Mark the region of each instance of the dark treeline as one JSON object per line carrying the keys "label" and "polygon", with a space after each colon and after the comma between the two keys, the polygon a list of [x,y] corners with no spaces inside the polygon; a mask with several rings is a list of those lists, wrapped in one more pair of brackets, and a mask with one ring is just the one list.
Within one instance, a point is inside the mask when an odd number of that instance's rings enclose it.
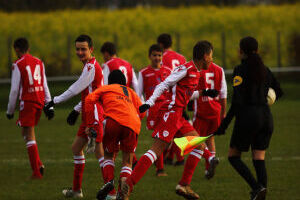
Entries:
{"label": "dark treeline", "polygon": [[300,0],[0,0],[0,10],[9,12],[16,11],[48,11],[64,9],[78,9],[87,8],[91,9],[104,8],[114,9],[123,8],[127,8],[139,6],[155,6],[176,7],[181,6],[204,5],[231,6],[245,4],[249,5],[266,4],[278,4],[295,3],[300,1]]}

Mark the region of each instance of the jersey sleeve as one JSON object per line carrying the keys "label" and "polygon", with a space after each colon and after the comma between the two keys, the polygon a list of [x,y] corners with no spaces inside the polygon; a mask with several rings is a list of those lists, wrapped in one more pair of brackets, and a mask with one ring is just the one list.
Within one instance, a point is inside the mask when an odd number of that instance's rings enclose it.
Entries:
{"label": "jersey sleeve", "polygon": [[142,100],[144,89],[144,83],[143,76],[141,72],[139,72],[138,81],[138,85],[139,89],[137,95],[138,93],[138,95]]}
{"label": "jersey sleeve", "polygon": [[227,85],[224,71],[222,68],[222,77],[221,84],[220,95],[220,99],[224,99],[227,98]]}
{"label": "jersey sleeve", "polygon": [[270,70],[271,69],[267,68],[267,71],[270,76],[271,82],[270,81],[271,88],[273,88],[276,94],[276,100],[280,98],[283,94],[283,92],[280,86],[280,84],[276,79],[273,74]]}
{"label": "jersey sleeve", "polygon": [[42,63],[43,69],[44,83],[43,83],[45,95],[45,103],[47,103],[51,101],[51,95],[48,87],[47,80],[46,76],[44,63]]}
{"label": "jersey sleeve", "polygon": [[15,110],[16,103],[18,96],[20,87],[21,79],[21,74],[19,69],[17,65],[15,64],[13,64],[12,71],[11,84],[11,88],[9,98],[8,106],[7,110],[7,114],[13,114]]}
{"label": "jersey sleeve", "polygon": [[95,67],[90,67],[92,68],[88,69],[88,65],[84,67],[83,71],[78,80],[74,83],[62,94],[53,98],[54,103],[57,104],[65,101],[80,93],[81,92],[91,84],[94,79],[95,75]]}
{"label": "jersey sleeve", "polygon": [[94,116],[94,107],[97,102],[98,102],[103,91],[103,87],[101,87],[95,90],[95,91],[91,93],[86,97],[85,102],[83,106],[85,106],[85,112],[87,123],[88,125],[92,125],[96,123]]}
{"label": "jersey sleeve", "polygon": [[138,114],[141,120],[142,119],[145,117],[146,113],[147,112],[141,113],[139,112],[139,108],[142,104],[142,102],[140,98],[136,93],[132,91],[132,97],[134,105]]}
{"label": "jersey sleeve", "polygon": [[179,66],[181,67],[177,67],[164,81],[157,85],[152,95],[146,102],[147,105],[153,106],[154,105],[157,98],[161,96],[161,93],[162,95],[164,91],[168,90],[168,88],[173,86],[183,78],[186,76],[187,72],[187,68],[184,66]]}
{"label": "jersey sleeve", "polygon": [[80,101],[74,108],[75,111],[80,112],[82,111],[82,102]]}
{"label": "jersey sleeve", "polygon": [[139,90],[138,80],[137,79],[136,74],[133,68],[132,69],[132,86],[136,93],[139,94],[140,93]]}
{"label": "jersey sleeve", "polygon": [[104,85],[108,85],[108,77],[110,72],[109,68],[107,64],[103,64],[103,75]]}
{"label": "jersey sleeve", "polygon": [[200,95],[198,90],[194,91],[190,99],[191,100],[199,99],[199,97]]}

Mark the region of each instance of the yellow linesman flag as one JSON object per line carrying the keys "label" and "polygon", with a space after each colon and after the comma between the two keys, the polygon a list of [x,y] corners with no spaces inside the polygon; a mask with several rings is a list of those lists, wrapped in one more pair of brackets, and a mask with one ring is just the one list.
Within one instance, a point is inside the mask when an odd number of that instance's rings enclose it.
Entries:
{"label": "yellow linesman flag", "polygon": [[182,156],[187,154],[191,152],[191,151],[202,143],[206,141],[208,138],[212,136],[213,135],[210,135],[206,137],[192,136],[188,136],[179,138],[175,138],[174,141],[177,146],[181,149],[181,154]]}

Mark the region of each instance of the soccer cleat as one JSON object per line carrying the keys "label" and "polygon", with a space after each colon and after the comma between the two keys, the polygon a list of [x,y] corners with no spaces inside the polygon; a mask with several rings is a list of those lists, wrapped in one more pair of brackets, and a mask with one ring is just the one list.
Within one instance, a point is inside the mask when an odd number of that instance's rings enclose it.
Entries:
{"label": "soccer cleat", "polygon": [[119,200],[128,200],[129,198],[130,193],[132,190],[132,188],[126,181],[127,178],[126,177],[122,177],[120,180],[120,191],[118,191],[116,199]]}
{"label": "soccer cleat", "polygon": [[183,166],[185,161],[183,160],[179,161],[176,161],[174,164],[174,166]]}
{"label": "soccer cleat", "polygon": [[218,157],[214,157],[210,160],[208,169],[205,171],[205,176],[208,180],[212,178],[213,178],[213,177],[215,174],[215,170],[217,166],[219,163],[219,159]]}
{"label": "soccer cleat", "polygon": [[68,189],[65,189],[62,191],[63,195],[67,198],[83,198],[83,194],[81,189],[78,191],[74,191],[70,188],[66,188]]}
{"label": "soccer cleat", "polygon": [[99,200],[104,200],[108,197],[107,196],[111,190],[112,191],[114,188],[114,181],[112,180],[103,185],[101,189],[98,191],[96,199],[97,198]]}
{"label": "soccer cleat", "polygon": [[44,169],[45,169],[44,165],[41,165],[39,169],[41,175],[43,176],[44,174]]}
{"label": "soccer cleat", "polygon": [[156,171],[156,176],[159,177],[168,176],[168,174],[163,170],[165,169],[161,169]]}
{"label": "soccer cleat", "polygon": [[108,194],[105,200],[116,200],[116,195],[110,195]]}
{"label": "soccer cleat", "polygon": [[94,153],[96,144],[95,139],[96,138],[90,137],[89,138],[88,144],[86,148],[86,153],[89,154]]}
{"label": "soccer cleat", "polygon": [[265,187],[261,186],[257,189],[255,190],[253,190],[250,194],[250,200],[265,200],[266,196],[267,190]]}
{"label": "soccer cleat", "polygon": [[198,194],[193,191],[189,185],[185,186],[183,186],[179,184],[176,187],[176,194],[177,194],[184,197],[185,198],[191,200],[195,200],[200,198]]}

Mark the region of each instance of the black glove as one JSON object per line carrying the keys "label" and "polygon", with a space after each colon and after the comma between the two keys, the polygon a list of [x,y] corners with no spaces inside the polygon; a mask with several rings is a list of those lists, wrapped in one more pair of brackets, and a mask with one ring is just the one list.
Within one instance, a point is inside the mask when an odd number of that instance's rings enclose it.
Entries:
{"label": "black glove", "polygon": [[67,119],[67,123],[70,125],[74,125],[75,124],[78,117],[80,113],[78,111],[74,110],[73,109],[69,115],[68,115]]}
{"label": "black glove", "polygon": [[225,134],[225,130],[226,130],[222,125],[221,123],[221,126],[218,127],[217,131],[214,132],[213,135],[224,135]]}
{"label": "black glove", "polygon": [[54,110],[53,108],[54,104],[53,100],[45,104],[45,105],[43,109],[45,114],[49,121],[50,120],[54,117]]}
{"label": "black glove", "polygon": [[15,114],[6,114],[6,116],[9,120],[12,119],[13,119],[14,115]]}
{"label": "black glove", "polygon": [[187,120],[189,120],[190,119],[185,110],[183,110],[182,115],[183,118]]}
{"label": "black glove", "polygon": [[144,113],[146,111],[150,108],[150,105],[148,104],[144,104],[139,107],[139,111],[140,113]]}
{"label": "black glove", "polygon": [[213,98],[218,96],[219,92],[217,90],[213,89],[205,89],[203,90],[202,91],[202,96],[208,96]]}

